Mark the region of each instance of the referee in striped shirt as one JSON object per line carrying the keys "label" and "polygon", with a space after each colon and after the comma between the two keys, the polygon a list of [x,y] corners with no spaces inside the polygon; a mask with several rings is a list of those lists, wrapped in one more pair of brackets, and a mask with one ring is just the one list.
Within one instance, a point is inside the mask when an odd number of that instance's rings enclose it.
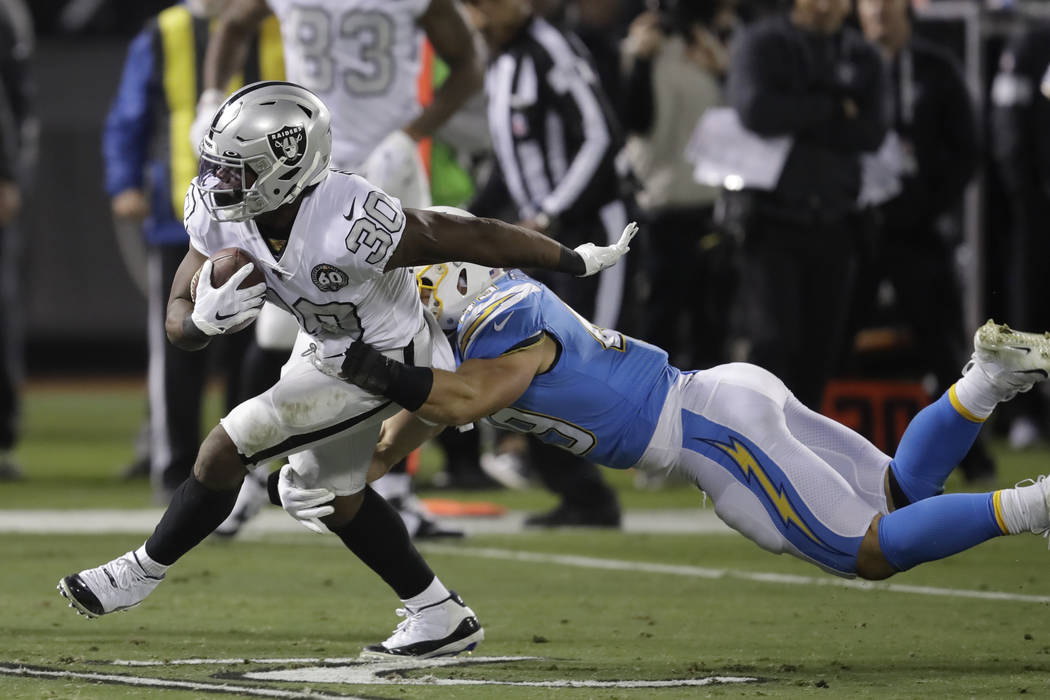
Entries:
{"label": "referee in striped shirt", "polygon": [[[533,12],[531,0],[468,0],[467,6],[475,24],[490,46],[490,60],[485,83],[491,139],[499,167],[470,207],[480,216],[502,214],[509,198],[522,225],[545,233],[572,247],[588,240],[603,245],[617,241],[629,218],[614,160],[623,144],[620,128],[583,44],[573,35],[564,33]],[[528,448],[530,467],[561,501],[551,511],[526,517],[525,525],[533,527],[586,526],[616,528],[622,524],[618,498],[596,466],[563,450],[530,438]],[[617,327],[624,293],[627,266],[624,262],[593,277],[583,279],[532,272],[572,306],[601,327]]]}
{"label": "referee in striped shirt", "polygon": [[[530,0],[469,0],[467,4],[476,25],[488,44],[491,53],[485,84],[488,101],[488,122],[499,170],[472,205],[475,215],[495,215],[497,203],[512,199],[520,224],[541,231],[572,247],[589,240],[602,246],[617,241],[630,216],[613,160],[623,145],[621,131],[584,46],[576,36],[560,30],[533,12]],[[595,281],[539,275],[562,298],[601,327],[617,327],[626,278],[626,266],[621,264],[602,272]]]}

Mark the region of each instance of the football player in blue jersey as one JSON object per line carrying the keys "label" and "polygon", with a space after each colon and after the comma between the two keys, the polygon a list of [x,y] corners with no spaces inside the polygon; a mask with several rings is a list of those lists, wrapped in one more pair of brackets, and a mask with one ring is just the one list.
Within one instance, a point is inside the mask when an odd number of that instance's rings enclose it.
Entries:
{"label": "football player in blue jersey", "polygon": [[[947,557],[996,536],[1050,531],[1050,481],[1044,478],[990,493],[941,494],[944,482],[997,404],[1027,390],[1050,375],[1050,336],[1018,332],[989,321],[975,335],[975,351],[958,382],[912,420],[894,457],[888,456],[852,430],[803,406],[776,376],[752,364],[732,363],[701,371],[682,371],[669,365],[663,349],[590,323],[542,285],[519,271],[494,270],[471,264],[451,263],[424,267],[416,273],[425,302],[452,337],[459,369],[453,372],[404,365],[358,342],[349,347],[339,373],[344,380],[391,398],[406,409],[386,422],[373,463],[374,477],[444,425],[462,425],[484,417],[503,428],[529,433],[606,467],[681,472],[712,498],[719,518],[772,553],[789,553],[840,576],[882,579],[926,561]],[[317,489],[304,501],[283,504],[294,517],[324,515],[326,495]]]}

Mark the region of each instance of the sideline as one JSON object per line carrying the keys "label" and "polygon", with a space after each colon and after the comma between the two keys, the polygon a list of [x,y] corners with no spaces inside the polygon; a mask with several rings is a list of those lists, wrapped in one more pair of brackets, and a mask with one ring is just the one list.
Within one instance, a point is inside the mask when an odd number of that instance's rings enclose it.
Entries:
{"label": "sideline", "polygon": [[[0,533],[41,534],[76,534],[135,533],[149,535],[164,511],[160,508],[130,510],[85,509],[81,510],[14,510],[0,509]],[[628,533],[669,534],[734,534],[712,511],[697,507],[684,509],[638,510],[624,513],[622,531]],[[515,534],[524,532],[525,511],[511,511],[499,517],[441,517],[441,523],[451,528],[463,530],[467,535],[500,534]],[[245,525],[238,538],[252,539],[275,533],[310,533],[280,509],[270,506]]]}

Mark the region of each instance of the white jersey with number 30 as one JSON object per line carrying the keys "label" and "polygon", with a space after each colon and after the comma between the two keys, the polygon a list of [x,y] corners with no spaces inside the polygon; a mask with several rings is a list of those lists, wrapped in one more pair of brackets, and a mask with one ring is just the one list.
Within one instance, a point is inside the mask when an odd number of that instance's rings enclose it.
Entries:
{"label": "white jersey with number 30", "polygon": [[406,346],[423,325],[423,312],[414,281],[408,267],[384,273],[388,260],[400,241],[407,220],[399,202],[356,175],[333,169],[314,191],[303,198],[286,245],[279,258],[274,257],[254,222],[214,222],[191,185],[185,201],[184,223],[194,249],[209,257],[223,248],[237,247],[247,251],[261,264],[267,282],[267,300],[291,312],[305,332],[314,338],[325,357],[341,353],[352,340],[362,339],[382,351]]}
{"label": "white jersey with number 30", "polygon": [[287,78],[318,94],[332,111],[333,165],[357,170],[371,151],[387,134],[411,121],[420,111],[416,82],[420,69],[423,34],[417,22],[429,5],[429,0],[267,0],[280,22]]}

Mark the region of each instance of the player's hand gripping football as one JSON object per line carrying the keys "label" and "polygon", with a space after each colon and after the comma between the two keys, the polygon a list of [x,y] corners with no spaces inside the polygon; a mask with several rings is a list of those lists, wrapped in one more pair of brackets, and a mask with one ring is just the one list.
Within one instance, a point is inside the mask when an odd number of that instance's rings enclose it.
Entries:
{"label": "player's hand gripping football", "polygon": [[194,307],[191,318],[195,326],[208,336],[218,335],[255,318],[259,313],[265,298],[266,286],[264,282],[242,289],[237,287],[252,272],[254,264],[250,263],[237,270],[224,284],[217,288],[212,286],[212,262],[209,258],[202,266],[196,284]]}
{"label": "player's hand gripping football", "polygon": [[336,497],[333,492],[325,488],[305,488],[299,481],[299,475],[287,464],[281,468],[277,488],[282,507],[295,519],[306,528],[319,534],[323,534],[325,530],[319,519],[334,513],[334,507],[329,503]]}
{"label": "player's hand gripping football", "polygon": [[580,255],[584,262],[586,270],[582,277],[593,275],[616,264],[618,260],[630,250],[629,244],[639,228],[635,222],[631,222],[626,226],[619,239],[615,244],[608,246],[598,246],[593,243],[586,243],[574,248],[575,252]]}

